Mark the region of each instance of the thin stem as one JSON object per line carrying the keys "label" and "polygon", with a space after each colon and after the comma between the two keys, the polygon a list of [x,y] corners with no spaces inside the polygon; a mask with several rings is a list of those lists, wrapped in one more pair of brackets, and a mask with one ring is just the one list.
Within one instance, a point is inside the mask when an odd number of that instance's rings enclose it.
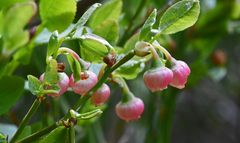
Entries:
{"label": "thin stem", "polygon": [[57,125],[59,124],[56,123],[52,124],[52,125],[45,128],[33,134],[22,139],[17,142],[18,143],[29,143],[34,141],[46,134],[50,132],[59,126]]}
{"label": "thin stem", "polygon": [[151,45],[149,45],[149,47],[154,59],[158,61],[160,61],[160,58],[154,47]]}
{"label": "thin stem", "polygon": [[167,60],[171,61],[173,59],[170,53],[156,41],[155,40],[152,44],[153,46],[157,48],[163,53],[164,53],[165,57],[166,55]]}
{"label": "thin stem", "polygon": [[88,69],[90,65],[91,64],[87,62],[80,58],[78,54],[76,52],[69,48],[63,47],[62,47],[58,49],[58,53],[61,54],[65,54],[65,53],[69,54],[75,59],[81,63],[85,69]]}
{"label": "thin stem", "polygon": [[21,122],[18,129],[14,135],[11,141],[10,142],[10,143],[14,143],[22,132],[25,127],[34,113],[35,113],[39,106],[41,102],[42,101],[37,98],[34,102],[25,116]]}
{"label": "thin stem", "polygon": [[128,86],[126,82],[123,78],[119,78],[121,79],[121,83],[120,83],[122,87],[124,92],[127,93],[131,92],[130,91]]}
{"label": "thin stem", "polygon": [[75,143],[75,132],[73,124],[71,127],[70,125],[69,132],[69,143]]}

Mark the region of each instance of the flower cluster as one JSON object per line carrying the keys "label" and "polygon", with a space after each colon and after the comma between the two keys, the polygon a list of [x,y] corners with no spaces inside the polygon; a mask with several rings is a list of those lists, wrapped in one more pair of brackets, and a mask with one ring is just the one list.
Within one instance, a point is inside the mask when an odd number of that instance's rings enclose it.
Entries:
{"label": "flower cluster", "polygon": [[[155,41],[152,45],[148,43],[144,42],[139,42],[136,44],[135,51],[137,51],[138,56],[146,55],[143,53],[148,53],[149,49],[152,52],[155,64],[152,69],[149,70],[145,72],[143,76],[144,82],[146,86],[149,90],[153,92],[157,91],[161,91],[167,88],[168,86],[169,85],[174,87],[180,89],[184,88],[187,81],[188,77],[190,74],[190,69],[187,64],[183,61],[174,59],[165,48],[163,48],[160,44]],[[171,66],[169,68],[165,66],[166,65],[162,63],[163,59],[160,59],[159,55],[157,53],[156,49],[157,49],[164,54],[165,54],[167,62],[171,62],[170,63]]]}
{"label": "flower cluster", "polygon": [[[60,72],[58,73],[59,81],[57,84],[60,89],[59,89],[58,93],[53,93],[47,95],[54,97],[58,97],[65,93],[69,87],[72,88],[73,92],[80,95],[85,96],[88,91],[89,91],[97,84],[98,80],[97,75],[91,71],[89,70],[85,70],[87,71],[81,72],[81,76],[80,80],[75,81],[74,78],[73,73],[69,78],[65,72]],[[101,105],[107,101],[110,95],[110,89],[107,84],[103,84],[92,96],[91,99],[92,103],[97,106]],[[44,81],[44,73],[39,77],[40,81]],[[49,89],[52,87],[50,86],[46,87]]]}
{"label": "flower cluster", "polygon": [[[135,54],[138,56],[143,57],[147,55],[151,52],[152,52],[152,56],[154,60],[153,62],[154,64],[152,69],[146,71],[143,76],[143,79],[146,86],[151,92],[161,91],[165,89],[170,85],[179,89],[180,89],[184,88],[187,81],[187,79],[190,73],[190,69],[186,63],[182,61],[174,59],[165,48],[161,47],[157,42],[153,42],[153,44],[148,43],[146,42],[140,41],[136,43],[135,48]],[[116,112],[119,118],[120,118],[126,121],[136,120],[139,119],[142,114],[144,110],[144,105],[143,101],[139,98],[135,97],[134,96],[129,90],[129,89],[124,90],[124,91],[122,100],[116,105]],[[159,56],[156,50],[157,49],[165,55],[167,59],[171,64],[170,68],[166,67],[164,63],[162,61],[164,60],[159,57]],[[126,83],[125,86],[122,86],[126,88]]]}
{"label": "flower cluster", "polygon": [[[180,89],[184,88],[188,77],[190,73],[190,69],[186,63],[182,61],[174,59],[165,48],[161,47],[159,43],[155,42],[151,44],[146,42],[141,41],[136,43],[134,51],[137,56],[143,57],[151,53],[153,58],[153,64],[152,68],[146,71],[143,76],[143,79],[146,86],[151,92],[161,91],[167,88],[169,85]],[[87,94],[91,94],[91,102],[96,106],[101,105],[107,101],[110,95],[110,89],[108,85],[104,83],[93,93],[88,93],[98,82],[98,76],[94,72],[85,69],[78,74],[80,78],[76,80],[73,73],[69,78],[66,73],[65,74],[62,69],[58,74],[59,80],[57,84],[60,90],[56,93],[51,93],[47,95],[57,97],[65,93],[68,88],[72,88],[73,92],[82,96],[86,96]],[[115,110],[118,117],[126,121],[136,120],[140,118],[144,110],[144,105],[143,101],[139,98],[134,96],[132,92],[129,89],[124,79],[120,77],[120,80],[116,81],[123,87],[123,92],[121,101],[116,105]],[[83,61],[74,51],[65,48],[61,48],[62,52],[69,52],[74,58],[83,63]],[[103,61],[108,61],[106,66],[111,66],[116,62],[115,60],[106,60],[110,58],[115,59],[113,56],[109,55]],[[165,55],[166,59],[161,58],[158,52],[161,52]],[[44,73],[40,77],[40,81],[44,81]],[[166,62],[170,62],[170,67],[166,67]],[[51,90],[51,85],[46,88]],[[88,65],[85,62],[84,65]],[[109,61],[114,61],[110,63]]]}

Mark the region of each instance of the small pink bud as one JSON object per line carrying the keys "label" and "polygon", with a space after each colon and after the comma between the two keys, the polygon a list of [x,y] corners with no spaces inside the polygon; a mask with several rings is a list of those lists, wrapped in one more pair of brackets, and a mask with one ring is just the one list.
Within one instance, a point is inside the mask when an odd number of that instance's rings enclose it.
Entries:
{"label": "small pink bud", "polygon": [[106,102],[108,99],[110,95],[110,89],[108,85],[106,84],[104,84],[92,95],[91,99],[92,103],[96,105],[97,106],[98,106]]}
{"label": "small pink bud", "polygon": [[[65,72],[60,72],[62,73],[58,73],[59,79],[58,85],[60,89],[59,92],[59,93],[55,94],[57,93],[53,94],[47,94],[50,96],[57,97],[63,94],[67,91],[69,84],[69,78]],[[40,78],[40,81],[43,81],[44,79],[44,73],[40,76],[39,80]]]}
{"label": "small pink bud", "polygon": [[96,75],[96,74],[91,71],[83,71],[85,72],[81,72],[81,80],[77,81],[74,82],[74,78],[73,75],[71,75],[70,80],[70,84],[69,84],[72,88],[74,92],[81,95],[85,95],[90,89],[94,87],[98,80],[97,76]]}
{"label": "small pink bud", "polygon": [[177,61],[173,61],[173,65],[171,69],[173,73],[173,79],[171,83],[170,84],[170,85],[179,89],[180,89],[184,88],[187,81],[187,79],[190,74],[190,69],[188,65],[185,62],[178,60]]}
{"label": "small pink bud", "polygon": [[133,98],[126,102],[123,102],[121,101],[117,104],[115,109],[117,116],[123,120],[127,121],[136,120],[140,118],[142,113],[143,113],[144,109],[144,105],[143,101],[140,98],[134,97]]}
{"label": "small pink bud", "polygon": [[148,89],[149,89],[153,92],[158,91],[162,91],[162,90],[167,88],[169,83],[172,81],[173,75],[172,71],[166,67],[157,67],[159,68],[149,70],[145,72],[143,76],[144,82]]}

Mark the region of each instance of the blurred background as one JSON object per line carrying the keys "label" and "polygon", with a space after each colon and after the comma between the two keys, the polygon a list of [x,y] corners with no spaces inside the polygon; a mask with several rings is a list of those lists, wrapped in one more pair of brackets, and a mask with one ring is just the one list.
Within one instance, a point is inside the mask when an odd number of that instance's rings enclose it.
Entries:
{"label": "blurred background", "polygon": [[[116,117],[115,110],[115,106],[120,100],[121,89],[116,84],[110,84],[111,88],[111,96],[109,102],[106,104],[104,113],[97,119],[80,123],[82,125],[77,128],[77,142],[92,143],[178,143],[240,143],[240,38],[240,0],[200,0],[201,8],[201,13],[199,19],[195,25],[186,30],[164,38],[164,45],[176,59],[180,59],[185,61],[191,66],[191,74],[189,78],[187,86],[184,90],[178,90],[170,87],[166,90],[160,93],[150,93],[145,86],[142,79],[143,71],[136,79],[128,81],[130,88],[135,95],[142,98],[145,104],[145,111],[141,119],[135,122],[125,122]],[[118,46],[122,46],[133,34],[137,32],[153,8],[163,11],[176,1],[166,0],[123,0],[122,14],[120,18],[120,24],[121,28],[119,42]],[[32,125],[32,132],[39,127],[45,126],[51,123],[63,115],[79,96],[70,92],[59,99],[53,99],[45,100],[37,115],[31,120]],[[34,48],[31,58],[30,64],[18,66],[15,70],[14,74],[25,78],[29,74],[39,76],[45,69],[46,44]],[[26,90],[24,94],[13,108],[7,113],[0,116],[0,122],[3,131],[5,125],[13,124],[17,125],[35,98]],[[97,2],[103,3],[108,1],[88,0],[82,0],[78,2],[76,21],[85,12],[88,7]],[[31,29],[40,23],[39,17],[36,15],[28,26]],[[139,14],[134,16],[140,6]],[[74,43],[66,43],[74,47]],[[128,33],[123,37],[124,31]],[[39,118],[44,120],[39,122]]]}

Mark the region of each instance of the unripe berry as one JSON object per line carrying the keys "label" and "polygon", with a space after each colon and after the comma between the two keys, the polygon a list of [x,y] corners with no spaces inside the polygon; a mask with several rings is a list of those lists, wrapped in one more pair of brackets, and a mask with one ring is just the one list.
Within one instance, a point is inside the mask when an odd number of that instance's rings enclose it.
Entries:
{"label": "unripe berry", "polygon": [[173,79],[171,83],[170,84],[170,85],[179,89],[180,89],[184,88],[187,81],[188,77],[190,74],[190,69],[186,63],[182,61],[178,60],[177,61],[173,61],[173,65],[171,69],[173,73]]}
{"label": "unripe berry", "polygon": [[143,76],[144,82],[148,89],[149,89],[153,92],[157,91],[161,91],[167,88],[168,84],[172,81],[173,77],[173,74],[171,70],[166,67],[162,67],[164,66],[160,67],[146,71]]}
{"label": "unripe berry", "polygon": [[123,120],[127,121],[136,120],[140,118],[142,113],[143,113],[144,109],[144,105],[143,101],[140,98],[134,97],[129,100],[125,102],[121,101],[117,104],[115,109],[117,116]]}
{"label": "unripe berry", "polygon": [[[59,91],[60,92],[56,94],[56,93],[51,94],[47,94],[50,96],[57,97],[63,94],[67,91],[69,84],[69,78],[65,72],[60,72],[62,73],[58,73],[59,79],[58,85],[60,89]],[[44,73],[40,76],[39,80],[40,78],[40,81],[43,81],[44,79]]]}
{"label": "unripe berry", "polygon": [[70,84],[69,84],[72,88],[74,92],[81,95],[85,95],[90,89],[94,87],[98,80],[97,75],[91,71],[83,71],[85,72],[81,72],[81,79],[78,81],[74,81],[74,79],[73,75],[71,75],[70,80]]}
{"label": "unripe berry", "polygon": [[106,102],[108,99],[110,95],[110,89],[108,85],[106,84],[104,84],[92,95],[91,100],[94,105],[98,106]]}

